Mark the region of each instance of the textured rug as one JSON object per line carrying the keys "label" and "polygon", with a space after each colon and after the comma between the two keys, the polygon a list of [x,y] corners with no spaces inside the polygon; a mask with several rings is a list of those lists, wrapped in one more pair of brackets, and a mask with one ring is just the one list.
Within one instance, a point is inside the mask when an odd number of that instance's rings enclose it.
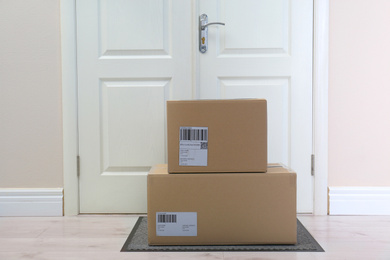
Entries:
{"label": "textured rug", "polygon": [[147,217],[140,217],[134,227],[120,252],[161,251],[184,251],[182,252],[191,251],[280,251],[303,252],[324,252],[323,248],[322,248],[297,218],[297,244],[293,245],[224,245],[202,246],[148,246],[147,229]]}

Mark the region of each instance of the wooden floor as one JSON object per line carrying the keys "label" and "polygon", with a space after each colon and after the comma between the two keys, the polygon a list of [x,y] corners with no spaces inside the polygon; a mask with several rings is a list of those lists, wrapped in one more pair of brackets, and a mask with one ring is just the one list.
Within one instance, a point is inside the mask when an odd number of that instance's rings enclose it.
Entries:
{"label": "wooden floor", "polygon": [[0,260],[23,259],[55,260],[60,259],[76,260],[81,259],[135,259],[139,260],[148,259],[245,259],[249,260],[262,259],[330,259],[335,260],[339,259],[390,260],[390,216],[322,216],[300,215],[299,219],[326,251],[322,253],[284,252],[218,252],[180,253],[176,252],[166,253],[151,253],[119,252],[137,219],[137,216],[127,215],[82,215],[73,217],[0,217]]}

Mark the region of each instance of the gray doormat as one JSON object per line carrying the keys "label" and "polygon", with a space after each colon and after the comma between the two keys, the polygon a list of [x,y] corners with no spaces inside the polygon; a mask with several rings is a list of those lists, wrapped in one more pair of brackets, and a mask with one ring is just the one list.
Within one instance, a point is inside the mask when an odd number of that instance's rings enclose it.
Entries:
{"label": "gray doormat", "polygon": [[134,227],[120,252],[161,251],[165,251],[169,252],[176,251],[248,251],[279,251],[302,252],[324,252],[323,248],[318,243],[301,223],[297,218],[297,245],[223,245],[201,246],[148,246],[147,229],[147,217],[140,217]]}

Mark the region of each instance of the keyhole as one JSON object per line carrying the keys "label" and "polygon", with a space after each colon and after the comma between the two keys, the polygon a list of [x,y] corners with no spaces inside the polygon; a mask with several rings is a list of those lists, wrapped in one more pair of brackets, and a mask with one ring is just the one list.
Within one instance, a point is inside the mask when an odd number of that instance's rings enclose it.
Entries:
{"label": "keyhole", "polygon": [[202,37],[202,44],[205,44],[205,37]]}

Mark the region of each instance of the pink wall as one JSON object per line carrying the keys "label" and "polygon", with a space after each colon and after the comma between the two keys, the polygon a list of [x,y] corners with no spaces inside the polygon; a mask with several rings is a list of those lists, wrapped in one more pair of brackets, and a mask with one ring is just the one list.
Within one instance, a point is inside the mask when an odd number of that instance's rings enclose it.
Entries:
{"label": "pink wall", "polygon": [[0,164],[0,188],[54,188],[63,186],[62,155],[62,119],[61,74],[60,17],[59,0],[35,0],[31,1],[19,0],[0,1]]}
{"label": "pink wall", "polygon": [[328,181],[329,186],[390,186],[390,84],[390,0],[330,0],[329,65],[329,173]]}

